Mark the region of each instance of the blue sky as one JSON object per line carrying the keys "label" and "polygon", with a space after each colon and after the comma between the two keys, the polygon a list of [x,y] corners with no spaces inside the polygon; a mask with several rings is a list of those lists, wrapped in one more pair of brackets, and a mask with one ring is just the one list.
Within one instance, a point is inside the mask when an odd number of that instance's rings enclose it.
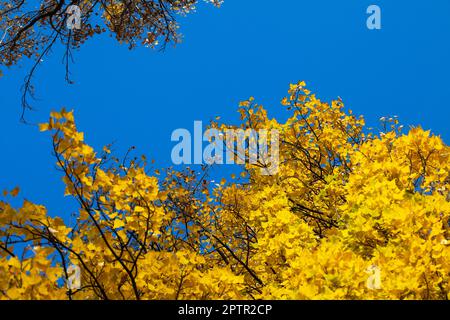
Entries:
{"label": "blue sky", "polygon": [[[137,146],[137,153],[156,160],[156,167],[171,166],[170,152],[174,144],[170,140],[172,130],[179,128],[192,129],[194,120],[208,121],[219,115],[224,121],[236,122],[238,118],[236,111],[238,102],[252,96],[269,110],[269,115],[283,118],[287,116],[279,104],[291,81],[305,80],[311,90],[327,101],[340,95],[355,114],[364,114],[369,125],[376,126],[380,116],[398,115],[404,125],[421,125],[449,141],[450,97],[450,0],[423,1],[389,0],[308,1],[304,0],[226,0],[221,10],[206,4],[200,4],[197,13],[179,19],[184,42],[163,52],[140,48],[130,51],[105,35],[89,41],[75,55],[75,63],[72,67],[73,86],[65,83],[61,48],[55,48],[38,71],[35,79],[38,101],[34,101],[35,111],[27,115],[28,121],[36,123],[46,121],[50,111],[64,106],[74,109],[79,129],[85,132],[88,143],[97,148],[114,141],[119,156],[130,146]],[[39,133],[36,127],[19,123],[20,109],[20,88],[30,64],[23,60],[20,65],[4,71],[5,76],[0,79],[0,146],[3,154],[0,160],[0,190],[21,186],[21,197],[47,206],[52,214],[64,215],[73,209],[73,203],[64,198],[61,174],[56,171],[48,134]],[[382,8],[382,30],[371,31],[366,28],[366,8],[372,3]],[[215,174],[219,176],[229,172],[225,168],[217,168]]]}

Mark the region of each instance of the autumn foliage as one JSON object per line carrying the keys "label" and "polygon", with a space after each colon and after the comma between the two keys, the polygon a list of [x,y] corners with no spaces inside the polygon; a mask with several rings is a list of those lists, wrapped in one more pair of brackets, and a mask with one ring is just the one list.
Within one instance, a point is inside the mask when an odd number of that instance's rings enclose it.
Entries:
{"label": "autumn foliage", "polygon": [[[25,201],[21,208],[15,209],[5,201],[0,203],[0,298],[7,299],[449,299],[450,269],[449,225],[450,211],[450,148],[438,137],[418,127],[405,130],[396,119],[383,119],[384,132],[372,132],[365,127],[364,119],[345,111],[343,101],[322,102],[301,83],[290,85],[289,95],[281,101],[291,117],[284,123],[268,118],[266,110],[251,99],[240,104],[243,128],[276,129],[280,132],[280,168],[275,176],[262,176],[257,165],[246,165],[240,177],[216,186],[209,181],[207,166],[199,173],[187,168],[181,171],[149,172],[145,159],[115,159],[108,146],[97,152],[86,143],[83,133],[77,130],[72,112],[63,111],[52,114],[48,123],[41,125],[41,131],[50,131],[57,164],[62,173],[67,195],[76,199],[79,205],[76,223],[69,225],[60,217],[49,215],[44,206]],[[81,270],[81,288],[69,291],[66,285],[69,265],[77,265]],[[381,271],[377,286],[367,285],[370,272],[375,269]],[[226,125],[213,122],[218,128]]]}
{"label": "autumn foliage", "polygon": [[[65,49],[62,57],[65,67],[65,78],[68,83],[73,83],[70,73],[75,51],[81,48],[88,41],[102,34],[106,34],[132,49],[141,45],[152,48],[164,49],[168,44],[177,44],[181,39],[178,21],[178,17],[195,12],[199,0],[129,0],[125,1],[115,0],[83,0],[75,1],[53,0],[40,0],[36,1],[24,0],[0,0],[0,77],[7,72],[3,67],[9,67],[19,64],[23,58],[34,60],[32,67],[25,78],[22,90],[22,102],[23,112],[20,120],[25,121],[25,111],[33,108],[29,103],[29,98],[34,98],[35,88],[32,80],[37,69],[59,43]],[[222,4],[222,0],[203,0],[218,7]]]}

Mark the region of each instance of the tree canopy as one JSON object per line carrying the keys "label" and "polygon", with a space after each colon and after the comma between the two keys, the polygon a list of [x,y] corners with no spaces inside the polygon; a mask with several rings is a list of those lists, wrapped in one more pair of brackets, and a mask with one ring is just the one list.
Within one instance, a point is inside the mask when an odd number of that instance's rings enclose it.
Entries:
{"label": "tree canopy", "polygon": [[[72,51],[79,48],[89,39],[106,32],[113,36],[121,43],[128,45],[130,49],[140,45],[163,49],[169,43],[176,43],[181,39],[178,31],[177,14],[185,15],[195,10],[198,0],[52,0],[14,0],[10,1],[0,1],[0,65],[8,67],[17,64],[22,58],[29,58],[35,61],[24,82],[22,101],[24,109],[31,108],[26,97],[33,94],[32,78],[36,69],[55,44],[59,42],[65,47],[64,59],[66,74],[66,80],[70,83],[70,65],[72,61]],[[79,23],[77,28],[67,26],[75,20],[73,6],[79,9]],[[218,0],[205,0],[219,7],[222,1]],[[0,70],[0,76],[4,73]]]}
{"label": "tree canopy", "polygon": [[[272,176],[262,175],[258,165],[248,163],[239,176],[218,185],[210,183],[207,166],[199,173],[188,168],[182,171],[150,172],[145,158],[116,159],[108,146],[97,152],[87,144],[84,134],[77,130],[73,113],[65,110],[52,113],[48,122],[40,126],[41,131],[50,131],[56,161],[66,187],[65,194],[76,199],[79,209],[71,225],[58,216],[48,214],[44,206],[25,201],[21,208],[9,205],[6,197],[17,196],[18,189],[5,193],[5,200],[0,203],[0,298],[7,299],[449,299],[450,267],[449,226],[450,148],[440,138],[419,127],[404,129],[395,118],[382,120],[383,132],[374,132],[365,126],[364,118],[353,115],[340,99],[325,103],[305,88],[305,82],[290,85],[288,96],[281,101],[289,114],[288,120],[282,123],[268,117],[265,109],[252,98],[241,103],[239,109],[243,127],[259,129],[277,129],[280,133],[280,163],[278,173]],[[81,286],[75,290],[66,286],[72,264],[80,268]],[[214,128],[231,127],[227,124],[213,123]],[[372,271],[377,270],[379,278],[374,281]]]}

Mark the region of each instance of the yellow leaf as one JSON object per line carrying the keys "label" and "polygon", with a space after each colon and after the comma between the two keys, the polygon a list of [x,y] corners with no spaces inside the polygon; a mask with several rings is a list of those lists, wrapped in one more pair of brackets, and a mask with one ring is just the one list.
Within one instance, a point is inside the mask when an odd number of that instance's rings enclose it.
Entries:
{"label": "yellow leaf", "polygon": [[40,132],[44,132],[49,130],[50,128],[49,124],[47,123],[41,123],[43,124],[39,124],[39,128]]}
{"label": "yellow leaf", "polygon": [[124,221],[120,220],[116,220],[115,219],[113,228],[116,229],[123,227],[125,225]]}
{"label": "yellow leaf", "polygon": [[140,206],[136,206],[134,210],[136,214],[137,213],[140,213],[145,212],[145,208],[144,208]]}

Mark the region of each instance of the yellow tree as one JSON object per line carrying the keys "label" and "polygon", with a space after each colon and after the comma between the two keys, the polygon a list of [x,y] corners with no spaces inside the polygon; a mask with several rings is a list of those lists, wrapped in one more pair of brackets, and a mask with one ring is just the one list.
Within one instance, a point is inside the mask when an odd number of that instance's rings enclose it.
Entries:
{"label": "yellow tree", "polygon": [[[241,128],[278,130],[280,139],[279,164],[277,174],[265,175],[260,169],[269,165],[262,162],[246,165],[240,177],[216,186],[209,183],[207,166],[199,174],[187,168],[182,171],[148,172],[145,159],[115,159],[107,146],[100,152],[95,152],[76,128],[72,112],[63,111],[52,114],[48,123],[41,125],[41,131],[51,131],[54,152],[66,186],[65,194],[78,200],[79,210],[75,225],[66,225],[61,218],[48,216],[45,207],[28,202],[17,210],[4,201],[0,203],[0,297],[6,299],[359,299],[449,299],[450,250],[448,245],[450,209],[449,196],[450,171],[449,148],[441,139],[418,127],[405,132],[395,119],[383,120],[384,132],[374,133],[365,128],[364,119],[344,110],[343,101],[322,102],[301,83],[290,85],[289,95],[281,101],[291,115],[284,124],[269,118],[264,108],[251,99],[240,104]],[[72,275],[73,265],[80,270],[80,286],[65,286]],[[228,129],[234,126],[212,123],[215,128]]]}

